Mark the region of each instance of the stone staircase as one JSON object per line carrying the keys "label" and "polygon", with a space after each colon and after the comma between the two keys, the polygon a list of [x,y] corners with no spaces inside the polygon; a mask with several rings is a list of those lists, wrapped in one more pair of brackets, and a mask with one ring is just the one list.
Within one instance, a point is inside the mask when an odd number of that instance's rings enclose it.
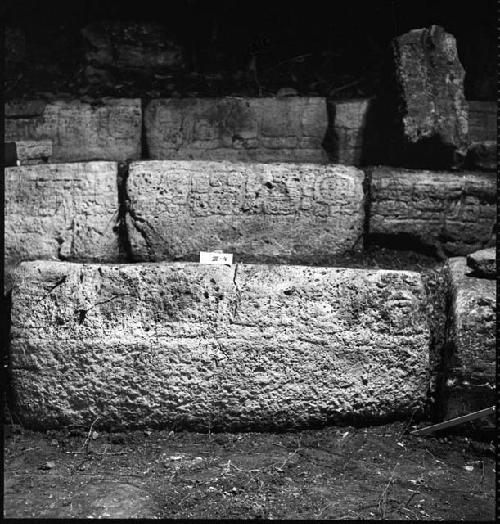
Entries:
{"label": "stone staircase", "polygon": [[[393,244],[402,238],[443,255],[463,256],[491,244],[496,222],[496,174],[479,172],[436,172],[388,167],[359,167],[363,120],[360,116],[369,101],[356,101],[338,108],[339,120],[330,122],[325,98],[294,98],[160,99],[151,101],[107,99],[95,104],[73,101],[9,103],[6,108],[6,141],[52,142],[52,153],[23,159],[21,147],[16,149],[19,165],[6,168],[5,262],[12,302],[10,348],[12,411],[23,424],[41,429],[94,422],[106,428],[171,427],[205,430],[286,429],[351,420],[378,421],[428,413],[428,389],[437,372],[431,364],[432,327],[427,316],[428,301],[421,275],[417,272],[342,267],[347,255],[359,252],[371,241]],[[467,359],[472,347],[463,337],[459,320],[448,334],[448,348],[460,345],[463,365],[446,367],[446,380],[468,382],[473,394],[493,383],[491,353],[471,365]],[[482,280],[471,300],[479,301],[470,333],[495,309],[494,280]],[[233,266],[198,265],[198,252],[213,250],[234,253]],[[470,284],[471,279],[450,277],[449,292]],[[480,333],[490,348],[495,324],[490,321]],[[449,262],[450,274],[464,275],[468,266],[458,266],[462,258]],[[449,306],[450,322],[464,314]],[[329,148],[328,135],[337,134],[335,148]]]}

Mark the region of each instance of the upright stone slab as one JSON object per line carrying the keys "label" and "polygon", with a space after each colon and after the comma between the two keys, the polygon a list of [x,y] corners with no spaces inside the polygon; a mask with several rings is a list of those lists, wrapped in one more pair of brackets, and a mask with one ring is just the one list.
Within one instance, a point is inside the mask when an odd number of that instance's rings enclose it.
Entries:
{"label": "upright stone slab", "polygon": [[137,159],[141,157],[142,112],[140,99],[115,99],[107,98],[91,104],[76,100],[70,101],[61,100],[48,103],[41,101],[11,101],[5,105],[5,141],[18,141],[51,140],[53,144],[52,162],[65,162],[99,160],[107,160],[124,161],[128,159]]}
{"label": "upright stone slab", "polygon": [[115,162],[92,162],[88,163],[58,164],[42,164],[32,166],[5,168],[5,259],[7,263],[14,263],[20,260],[55,258],[82,260],[116,261],[118,254],[118,240],[116,230],[118,217],[117,166]]}
{"label": "upright stone slab", "polygon": [[411,240],[413,249],[419,244],[437,248],[439,252],[453,255],[470,253],[486,246],[492,237],[496,223],[496,178],[494,174],[482,173],[463,173],[420,171],[397,168],[378,167],[371,169],[369,231],[372,238],[393,242],[405,239]]}
{"label": "upright stone slab", "polygon": [[450,322],[447,334],[447,353],[445,357],[445,371],[447,379],[445,405],[445,418],[453,418],[496,405],[496,281],[469,276],[472,271],[467,265],[465,257],[459,257],[448,260],[446,268],[451,294]]}
{"label": "upright stone slab", "polygon": [[334,161],[342,164],[353,165],[360,165],[362,161],[365,150],[366,140],[365,131],[368,112],[371,100],[369,99],[355,99],[351,100],[334,101],[330,102],[330,112],[333,116],[333,146],[332,157]]}
{"label": "upright stone slab", "polygon": [[145,110],[145,122],[147,146],[151,159],[178,159],[247,161],[260,162],[327,162],[327,155],[321,146],[328,128],[326,100],[322,97],[251,98],[227,97],[218,98],[158,99],[150,101]]}
{"label": "upright stone slab", "polygon": [[18,269],[12,295],[11,369],[16,417],[27,426],[47,428],[71,424],[88,425],[99,416],[98,427],[168,427],[202,430],[283,429],[344,420],[379,420],[418,412],[424,407],[428,385],[429,333],[423,304],[425,295],[419,274],[411,272],[279,266],[218,266],[191,264],[89,265],[39,261],[22,263]]}
{"label": "upright stone slab", "polygon": [[412,155],[412,145],[415,156],[420,156],[422,161],[437,168],[459,164],[465,157],[468,144],[468,116],[463,84],[465,72],[459,60],[455,38],[441,27],[434,25],[429,28],[415,29],[394,39],[393,43],[396,79],[399,88],[401,105],[399,109],[403,134],[407,147],[407,155]]}
{"label": "upright stone slab", "polygon": [[220,249],[234,254],[234,261],[254,262],[327,263],[335,256],[353,250],[361,250],[364,216],[363,173],[354,167],[306,164],[260,164],[192,161],[150,161],[131,163],[127,185],[129,212],[127,219],[130,247],[135,261],[198,260],[199,252]]}

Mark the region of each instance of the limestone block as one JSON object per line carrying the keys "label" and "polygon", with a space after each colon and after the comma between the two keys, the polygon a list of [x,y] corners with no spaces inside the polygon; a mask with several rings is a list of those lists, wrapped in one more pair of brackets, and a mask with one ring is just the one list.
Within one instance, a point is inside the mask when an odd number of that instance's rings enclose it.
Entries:
{"label": "limestone block", "polygon": [[450,324],[447,333],[447,350],[444,363],[447,380],[446,389],[446,418],[451,418],[488,407],[496,404],[495,386],[496,382],[496,281],[470,276],[471,270],[467,265],[465,257],[458,257],[448,260],[446,268],[451,294]]}
{"label": "limestone block", "polygon": [[460,158],[464,159],[468,143],[468,125],[467,104],[465,99],[463,86],[465,71],[459,60],[455,38],[441,27],[434,25],[427,29],[415,29],[394,39],[393,44],[396,79],[399,89],[401,106],[399,111],[404,137],[408,146],[415,144],[421,145],[416,150],[421,157],[428,157],[426,161],[436,163],[435,167],[454,164]]}
{"label": "limestone block", "polygon": [[234,254],[234,261],[252,262],[327,263],[331,257],[348,251],[361,249],[364,216],[363,173],[353,167],[329,165],[297,164],[261,164],[195,161],[147,161],[131,163],[127,185],[129,212],[127,219],[129,243],[135,261],[198,260],[199,252],[220,249]]}
{"label": "limestone block", "polygon": [[487,249],[477,251],[467,256],[467,265],[475,272],[475,276],[495,279],[497,275],[496,256],[496,248],[489,248]]}
{"label": "limestone block", "polygon": [[53,144],[53,152],[52,161],[59,162],[98,160],[114,160],[119,161],[141,158],[141,146],[142,112],[140,99],[114,99],[108,98],[92,104],[76,100],[68,101],[63,100],[46,103],[39,101],[15,101],[7,103],[5,109],[5,141],[22,141],[51,140]]}
{"label": "limestone block", "polygon": [[394,239],[398,236],[410,238],[417,242],[427,246],[432,246],[452,255],[467,254],[485,247],[493,233],[496,222],[496,178],[494,174],[467,172],[463,173],[410,170],[398,168],[377,167],[371,170],[371,205],[369,221],[370,234]]}
{"label": "limestone block", "polygon": [[5,168],[5,258],[8,263],[39,258],[58,258],[80,260],[96,260],[105,261],[116,260],[118,253],[117,235],[114,230],[118,219],[117,164],[112,162],[92,162],[88,163],[58,164],[45,164]]}
{"label": "limestone block", "polygon": [[11,366],[16,417],[28,426],[45,428],[71,424],[88,424],[98,417],[102,427],[172,427],[202,430],[213,429],[229,430],[303,427],[311,424],[353,419],[383,419],[422,410],[428,389],[429,335],[424,305],[425,295],[419,274],[410,272],[293,266],[215,266],[186,263],[107,265],[37,261],[21,263],[17,270],[12,295]]}
{"label": "limestone block", "polygon": [[146,141],[151,159],[186,159],[272,162],[326,162],[328,156],[321,146],[328,128],[326,102],[322,97],[249,98],[227,97],[220,98],[156,99],[148,103],[145,112]]}
{"label": "limestone block", "polygon": [[38,141],[28,141],[6,142],[4,144],[5,160],[5,166],[26,165],[31,165],[43,163],[47,163],[50,159],[52,155],[52,142],[49,140],[42,140]]}

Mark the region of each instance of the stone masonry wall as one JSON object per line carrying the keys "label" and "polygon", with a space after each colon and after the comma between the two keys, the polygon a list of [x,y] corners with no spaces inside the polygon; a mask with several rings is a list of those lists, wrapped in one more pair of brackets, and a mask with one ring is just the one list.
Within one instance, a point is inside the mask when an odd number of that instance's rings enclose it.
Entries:
{"label": "stone masonry wall", "polygon": [[22,263],[18,269],[12,297],[11,363],[17,416],[27,426],[47,428],[71,424],[87,425],[100,416],[99,425],[106,427],[181,427],[193,429],[282,429],[356,418],[381,419],[420,411],[425,403],[428,380],[428,354],[429,332],[423,306],[424,293],[420,276],[413,272],[289,266],[206,266],[195,264],[95,265],[40,261]]}
{"label": "stone masonry wall", "polygon": [[104,99],[94,104],[74,100],[68,101],[61,100],[48,103],[38,100],[25,101],[21,100],[7,103],[5,107],[5,141],[21,141],[52,140],[52,162],[66,162],[100,160],[110,160],[121,161],[140,158],[142,153],[142,112],[140,99]]}
{"label": "stone masonry wall", "polygon": [[224,97],[226,98],[155,99],[149,102],[145,110],[146,141],[150,159],[171,159],[185,160],[189,159],[267,162],[327,162],[327,156],[322,147],[328,125],[325,99],[319,97],[251,98]]}
{"label": "stone masonry wall", "polygon": [[128,210],[128,232],[131,251],[134,260],[158,261],[163,260],[198,260],[199,251],[218,249],[233,253],[238,261],[250,262],[327,263],[331,257],[348,251],[361,249],[364,217],[363,173],[354,167],[327,165],[297,164],[256,164],[190,161],[150,161],[131,163],[127,184]]}

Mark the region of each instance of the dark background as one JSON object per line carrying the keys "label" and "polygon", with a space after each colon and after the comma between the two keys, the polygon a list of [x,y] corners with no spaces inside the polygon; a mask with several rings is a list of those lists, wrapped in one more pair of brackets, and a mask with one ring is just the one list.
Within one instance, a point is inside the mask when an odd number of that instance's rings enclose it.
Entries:
{"label": "dark background", "polygon": [[[457,38],[460,58],[466,70],[466,98],[471,99],[496,100],[496,0],[331,0],[294,2],[278,0],[216,0],[185,0],[121,2],[116,0],[60,1],[9,0],[3,5],[5,25],[22,29],[26,35],[27,60],[20,81],[7,87],[8,95],[21,95],[38,90],[73,91],[84,84],[80,71],[82,51],[81,29],[90,22],[98,20],[150,21],[164,25],[166,33],[185,49],[186,68],[183,74],[177,74],[175,90],[180,95],[256,94],[256,87],[249,72],[250,62],[254,59],[265,94],[270,94],[282,87],[294,88],[301,94],[315,94],[337,98],[373,95],[380,81],[381,64],[391,38],[410,29],[440,24]],[[193,74],[203,75],[219,73],[220,82],[192,82]],[[145,86],[137,86],[135,96]]]}

